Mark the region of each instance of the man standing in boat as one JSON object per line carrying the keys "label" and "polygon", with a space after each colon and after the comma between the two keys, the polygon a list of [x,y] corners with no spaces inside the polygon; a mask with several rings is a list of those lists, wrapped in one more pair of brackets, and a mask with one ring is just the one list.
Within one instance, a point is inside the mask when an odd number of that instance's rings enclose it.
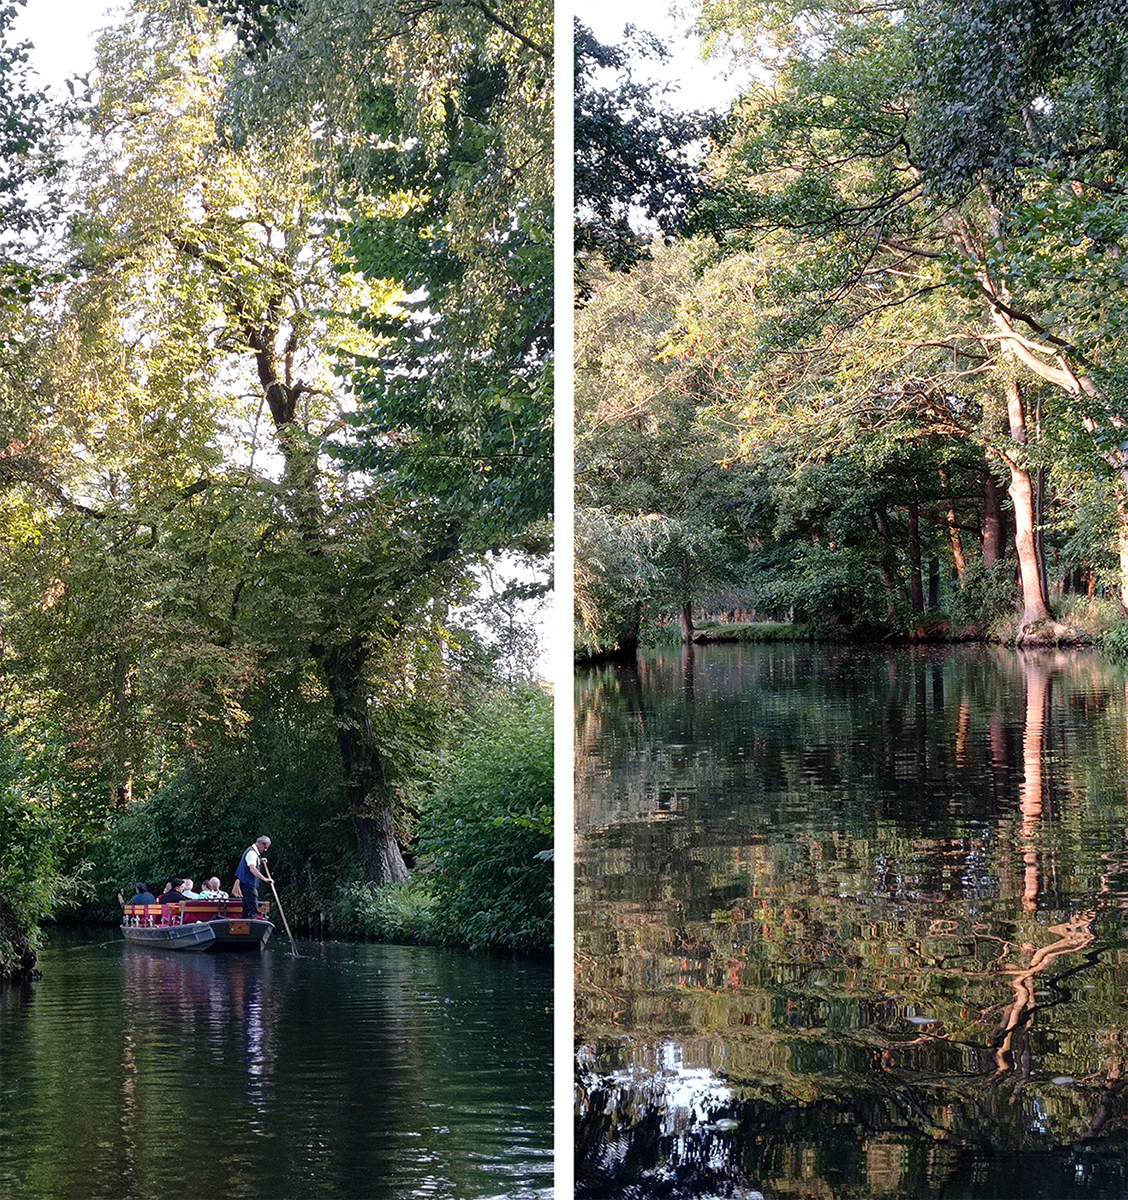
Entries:
{"label": "man standing in boat", "polygon": [[259,918],[258,901],[258,881],[270,882],[265,855],[271,844],[270,837],[260,836],[243,854],[235,874],[241,885],[243,904],[242,913],[243,919],[255,919]]}

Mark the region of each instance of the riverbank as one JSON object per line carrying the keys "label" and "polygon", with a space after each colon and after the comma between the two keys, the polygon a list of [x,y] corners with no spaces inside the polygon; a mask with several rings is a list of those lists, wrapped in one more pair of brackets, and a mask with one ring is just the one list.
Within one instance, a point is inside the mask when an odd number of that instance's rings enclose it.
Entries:
{"label": "riverbank", "polygon": [[[452,927],[445,918],[442,900],[436,889],[433,876],[423,875],[404,885],[349,884],[341,888],[334,903],[317,910],[298,904],[291,906],[287,900],[287,912],[294,935],[316,941],[335,940],[409,946],[438,947],[472,951],[489,950],[530,954],[534,957],[548,957],[552,951],[551,930],[543,921],[532,937],[495,939],[491,942],[469,936],[467,930]],[[118,930],[117,914],[83,909],[62,910],[42,930]],[[273,916],[278,929],[277,937],[282,935],[281,923]],[[35,967],[34,951],[28,965]],[[13,975],[17,983],[27,976]]]}
{"label": "riverbank", "polygon": [[[770,644],[788,642],[812,642],[845,645],[978,644],[1038,647],[1095,647],[1116,655],[1128,655],[1128,619],[1115,601],[1084,596],[1061,598],[1051,618],[1025,627],[1012,609],[981,620],[956,622],[943,612],[924,613],[912,627],[850,627],[828,623],[763,620],[700,619],[692,632],[692,644]],[[685,645],[678,623],[672,621],[643,628],[639,649]],[[613,650],[594,652],[577,647],[574,661],[579,665],[628,659],[633,655]]]}
{"label": "riverbank", "polygon": [[38,955],[27,930],[21,927],[8,904],[0,896],[0,985],[10,982],[24,982],[38,978],[40,974],[37,965]]}
{"label": "riverbank", "polygon": [[832,626],[817,628],[813,625],[769,622],[735,623],[707,622],[695,629],[692,639],[694,644],[739,643],[774,643],[788,641],[828,641],[852,644],[874,640],[893,645],[922,643],[951,644],[981,643],[988,644],[1092,647],[1100,642],[1103,633],[1068,621],[1048,620],[1020,629],[1000,628],[973,624],[953,628],[946,619],[923,621],[916,627],[907,631],[889,631],[874,638],[860,640],[855,634],[836,636]]}

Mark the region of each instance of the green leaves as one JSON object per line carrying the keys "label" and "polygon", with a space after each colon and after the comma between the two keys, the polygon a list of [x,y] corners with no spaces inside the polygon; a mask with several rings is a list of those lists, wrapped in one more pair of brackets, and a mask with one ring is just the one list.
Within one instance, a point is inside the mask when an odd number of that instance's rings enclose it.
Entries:
{"label": "green leaves", "polygon": [[[524,176],[530,128],[521,114],[546,106],[544,64],[498,26],[483,42],[451,40],[441,11],[418,37],[401,15],[377,6],[220,5],[252,49],[242,58],[215,15],[168,0],[145,0],[101,41],[97,94],[85,112],[90,137],[74,179],[81,207],[69,234],[77,278],[41,309],[17,313],[26,325],[0,407],[0,537],[7,567],[0,595],[8,711],[26,732],[40,723],[70,750],[102,816],[157,794],[171,773],[252,746],[268,734],[270,704],[299,705],[294,737],[327,736],[339,762],[322,809],[352,835],[379,820],[364,871],[405,874],[394,832],[409,835],[422,777],[445,729],[441,716],[471,691],[486,660],[451,614],[471,589],[468,547],[509,541],[546,508],[551,489],[549,124],[540,131],[540,165]],[[389,393],[369,456],[343,467],[331,454],[371,373]],[[431,71],[445,99],[437,112],[408,113],[403,88]],[[322,108],[335,91],[372,98],[371,126],[396,124],[396,138],[375,140],[358,107]],[[341,58],[324,54],[325,21],[336,22]],[[403,460],[376,461],[393,438],[403,442]],[[301,75],[300,102],[291,106],[284,87]],[[347,436],[354,448],[371,426],[362,418]],[[416,50],[428,67],[400,71]],[[14,303],[25,280],[10,272]],[[512,192],[515,177],[536,185]]]}
{"label": "green leaves", "polygon": [[528,52],[508,49],[492,59],[468,50],[453,61],[441,86],[444,100],[442,140],[407,141],[413,119],[387,89],[375,94],[378,122],[397,143],[372,150],[364,163],[354,154],[359,189],[345,234],[356,269],[367,278],[396,285],[405,298],[393,309],[360,318],[376,349],[374,354],[340,365],[358,399],[352,438],[338,450],[350,468],[379,471],[403,497],[428,495],[445,515],[465,546],[476,551],[505,544],[552,511],[552,261],[548,125],[535,133],[534,169],[518,168],[514,152],[529,153],[528,141],[514,142],[508,125],[520,100]]}
{"label": "green leaves", "polygon": [[[682,229],[693,206],[705,194],[700,164],[706,139],[718,131],[719,118],[714,114],[679,113],[662,103],[655,85],[639,83],[633,76],[634,65],[648,58],[660,59],[668,53],[654,37],[633,30],[622,46],[602,45],[578,20],[574,27],[574,112],[573,116],[576,283],[578,299],[586,300],[590,294],[592,265],[599,259],[616,272],[628,269],[648,255],[648,236],[639,231],[644,222],[652,222],[664,238]],[[603,77],[610,71],[618,72],[614,85],[606,85]]]}
{"label": "green leaves", "polygon": [[543,951],[552,945],[552,868],[542,852],[551,847],[553,835],[553,740],[551,699],[538,689],[525,689],[510,697],[499,697],[463,730],[455,746],[448,771],[420,827],[420,850],[433,865],[432,888],[437,901],[433,920],[440,937],[472,945]]}

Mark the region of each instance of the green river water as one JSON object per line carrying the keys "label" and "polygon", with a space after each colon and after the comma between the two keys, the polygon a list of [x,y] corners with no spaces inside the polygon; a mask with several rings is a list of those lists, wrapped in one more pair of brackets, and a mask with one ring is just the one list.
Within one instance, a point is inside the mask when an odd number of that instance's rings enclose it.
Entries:
{"label": "green river water", "polygon": [[545,962],[475,956],[431,948],[299,942],[300,959],[276,938],[262,954],[193,954],[130,948],[112,931],[53,939],[41,957],[42,981],[0,991],[0,1195],[7,1200],[234,1200],[305,1200],[319,1196],[374,1200],[503,1198],[545,1200],[552,1189],[551,965]]}
{"label": "green river water", "polygon": [[646,654],[635,667],[592,668],[578,674],[576,703],[576,1172],[579,1197],[1025,1197],[1128,1196],[1128,720],[1125,668],[1090,652],[1025,652],[977,647],[909,650],[717,646]]}

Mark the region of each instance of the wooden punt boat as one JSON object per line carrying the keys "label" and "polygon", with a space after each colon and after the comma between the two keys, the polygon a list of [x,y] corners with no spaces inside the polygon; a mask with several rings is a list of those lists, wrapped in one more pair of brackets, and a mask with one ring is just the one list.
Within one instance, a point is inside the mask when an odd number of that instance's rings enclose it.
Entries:
{"label": "wooden punt boat", "polygon": [[221,950],[258,950],[265,945],[275,928],[268,918],[269,904],[259,902],[259,919],[243,919],[241,899],[233,898],[229,900],[187,900],[173,904],[125,905],[122,928],[125,939],[132,944],[162,949],[196,951]]}

